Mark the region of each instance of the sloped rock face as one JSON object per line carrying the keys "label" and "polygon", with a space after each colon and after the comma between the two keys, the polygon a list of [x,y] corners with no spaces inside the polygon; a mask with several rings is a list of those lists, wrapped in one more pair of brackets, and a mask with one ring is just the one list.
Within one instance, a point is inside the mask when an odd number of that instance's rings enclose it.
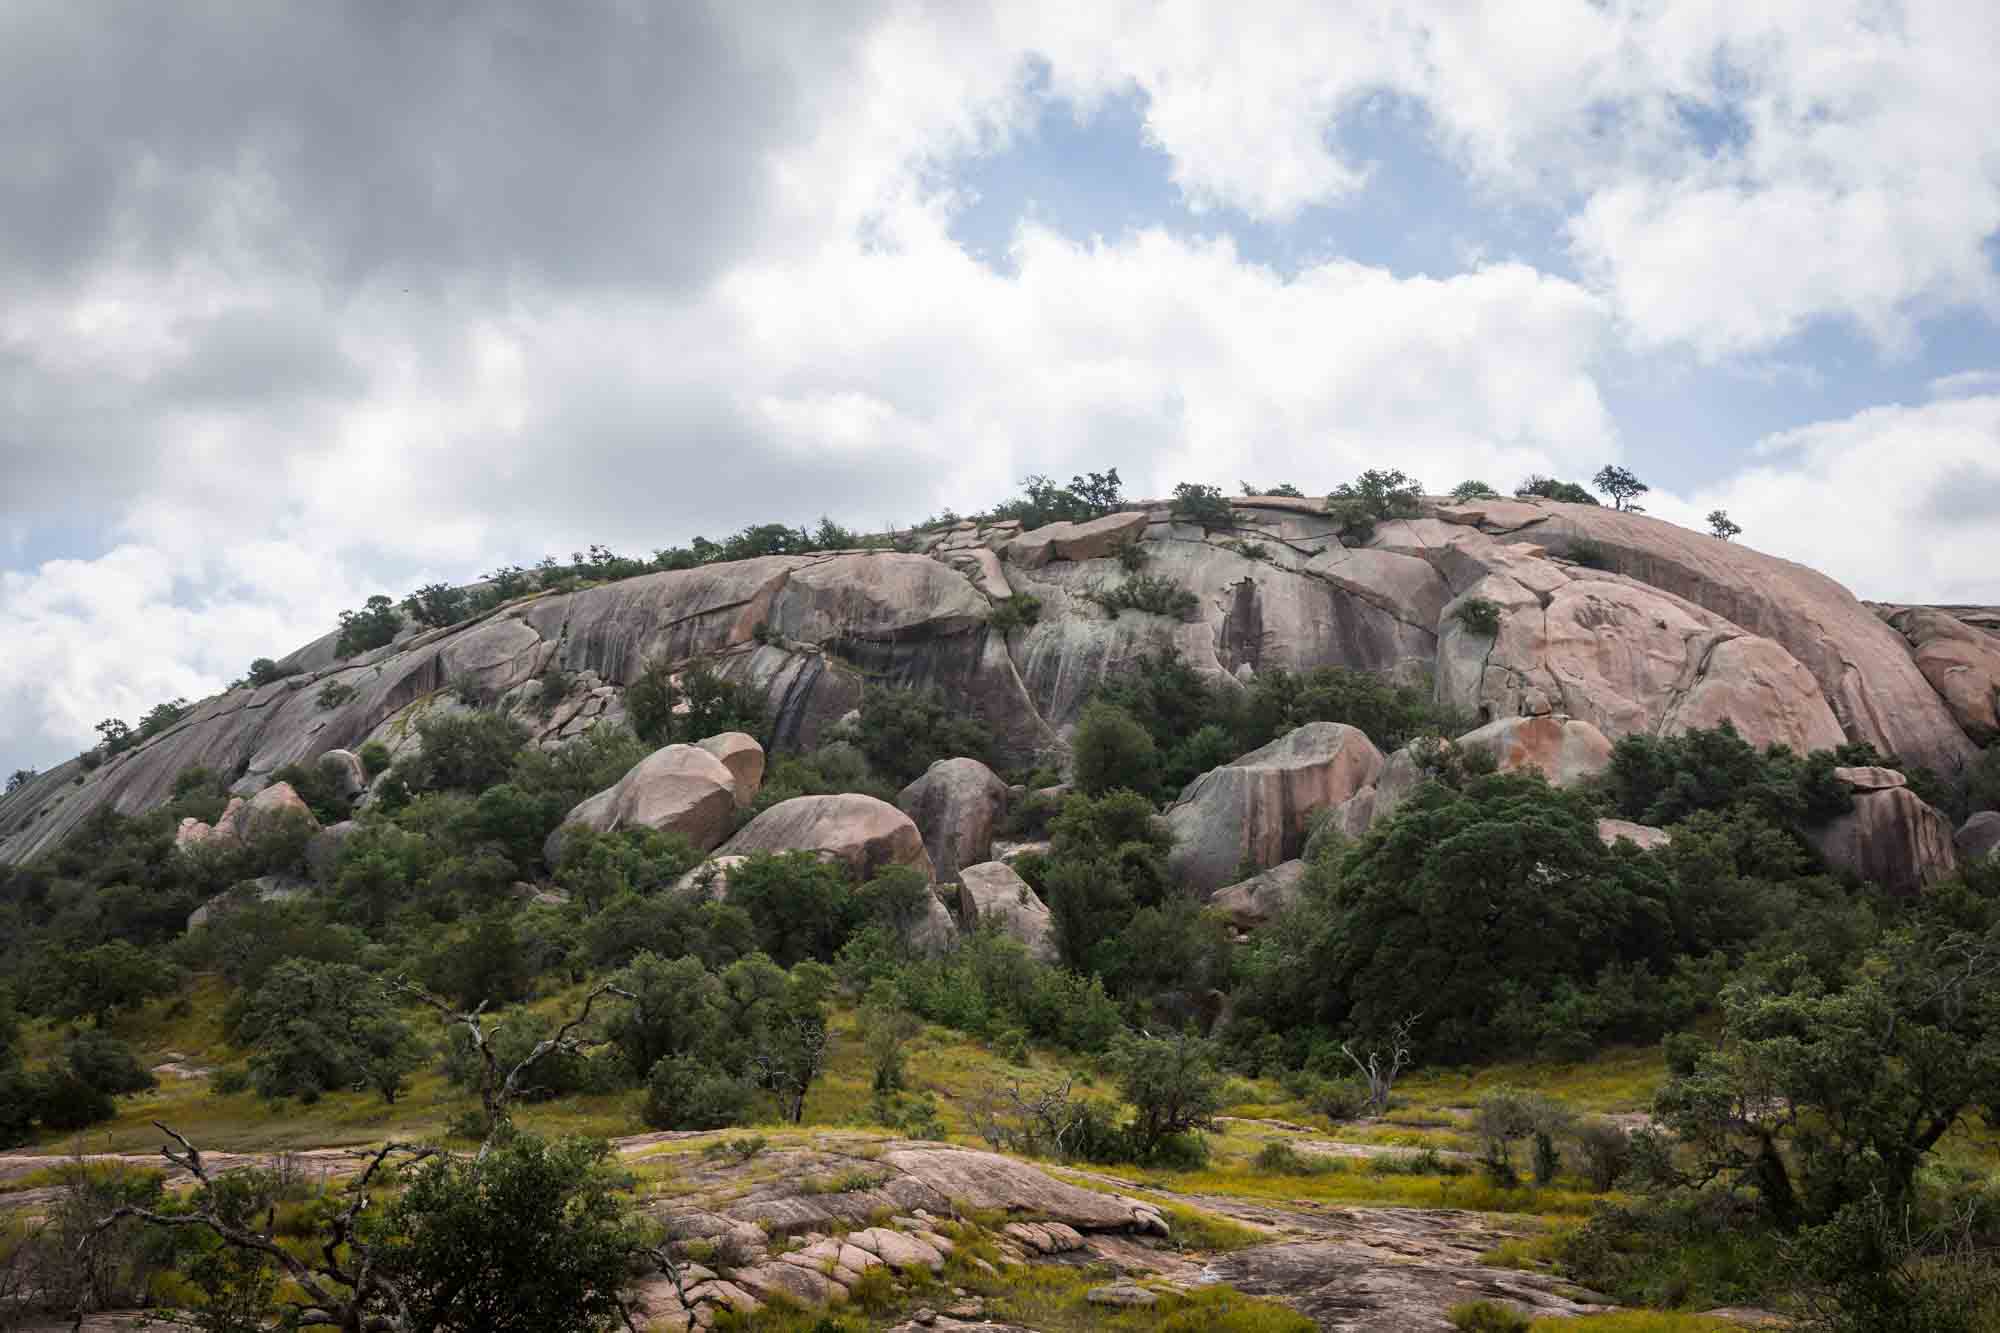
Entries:
{"label": "sloped rock face", "polygon": [[994,829],[1008,802],[1008,787],[984,764],[968,757],[937,760],[923,775],[900,791],[897,806],[916,821],[939,882],[956,882],[961,866],[987,861],[991,854]]}
{"label": "sloped rock face", "polygon": [[1058,954],[1049,909],[1012,867],[997,861],[964,867],[959,886],[960,915],[968,931],[989,927],[997,929],[1020,941],[1032,956],[1044,962],[1054,962]]}
{"label": "sloped rock face", "polygon": [[1926,607],[1895,609],[1884,617],[1908,641],[1916,666],[1944,701],[1955,719],[1972,741],[1983,746],[2000,738],[2000,634],[1974,626],[1944,611]]}
{"label": "sloped rock face", "polygon": [[866,880],[892,864],[911,867],[931,877],[932,867],[920,833],[906,814],[877,798],[859,794],[796,797],[776,804],[755,817],[720,849],[723,855],[747,855],[757,852],[814,851],[838,860],[857,876]]}
{"label": "sloped rock face", "polygon": [[1249,879],[1217,891],[1211,899],[1211,905],[1224,912],[1238,929],[1248,930],[1262,925],[1301,900],[1307,867],[1304,861],[1295,859],[1285,862]]}
{"label": "sloped rock face", "polygon": [[[1952,827],[1946,818],[1903,785],[1857,789],[1853,810],[1814,832],[1810,840],[1829,865],[1898,893],[1912,894],[1955,873],[1958,860]],[[1863,769],[1860,773],[1874,775],[1883,770]]]}
{"label": "sloped rock face", "polygon": [[1373,782],[1386,762],[1380,752],[1360,730],[1339,723],[1312,723],[1193,781],[1164,816],[1176,842],[1168,863],[1178,881],[1206,894],[1235,881],[1238,867],[1247,861],[1270,866],[1296,858],[1304,847],[1309,817],[1316,811],[1339,804]]}
{"label": "sloped rock face", "polygon": [[[706,663],[765,695],[777,748],[809,748],[860,701],[864,681],[934,688],[993,728],[1008,763],[1061,762],[1064,733],[1095,686],[1168,648],[1224,689],[1259,671],[1334,666],[1435,677],[1439,698],[1483,721],[1558,712],[1590,723],[1610,739],[1634,732],[1664,735],[1729,719],[1751,742],[1816,749],[1854,738],[1952,776],[1994,726],[1993,617],[1973,609],[1885,608],[1893,626],[1813,571],[1641,516],[1536,500],[1426,505],[1424,517],[1382,524],[1366,547],[1344,547],[1319,500],[1256,496],[1232,502],[1229,526],[1210,532],[1174,520],[1165,505],[1135,505],[1096,521],[1022,533],[1016,523],[965,524],[915,537],[911,550],[777,556],[650,575],[566,593],[531,594],[456,627],[405,630],[390,646],[341,660],[331,632],[282,660],[296,676],[202,701],[184,721],[90,771],[72,760],[0,797],[0,861],[21,862],[54,845],[95,808],[138,813],[167,799],[176,775],[195,764],[238,775],[236,793],[250,797],[282,766],[377,741],[408,754],[423,715],[451,709],[446,682],[467,681],[529,726],[538,744],[554,745],[623,718],[622,691],[649,659]],[[1129,541],[1142,542],[1148,571],[1192,592],[1196,608],[1183,618],[1103,611],[1087,595],[1129,577],[1113,555]],[[1003,637],[987,627],[993,600],[1010,593],[1040,599],[1038,623]],[[1497,635],[1470,632],[1455,612],[1475,595],[1502,608]],[[551,665],[568,674],[565,695],[540,708],[540,674]],[[317,702],[326,682],[353,688],[349,702],[327,709]],[[1605,569],[1570,560],[1588,541]]]}

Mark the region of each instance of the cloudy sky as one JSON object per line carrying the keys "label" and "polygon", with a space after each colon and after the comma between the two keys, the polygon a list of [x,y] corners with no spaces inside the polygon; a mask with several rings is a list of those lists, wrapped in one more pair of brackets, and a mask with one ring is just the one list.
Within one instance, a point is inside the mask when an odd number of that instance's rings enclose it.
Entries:
{"label": "cloudy sky", "polygon": [[1439,490],[1470,476],[1509,487],[1530,470],[1579,478],[1616,459],[1654,483],[1652,513],[1686,522],[1723,505],[1755,546],[1820,566],[1876,599],[2000,602],[2000,9],[1958,0],[1523,0],[1519,3],[749,3],[424,4],[0,0],[0,766],[52,763],[90,741],[95,720],[202,693],[328,629],[344,605],[600,541],[635,553],[764,521],[880,527],[1003,499],[1024,475],[1119,467],[1130,494],[1162,493],[1177,479],[1329,487],[1368,466],[1399,466]]}

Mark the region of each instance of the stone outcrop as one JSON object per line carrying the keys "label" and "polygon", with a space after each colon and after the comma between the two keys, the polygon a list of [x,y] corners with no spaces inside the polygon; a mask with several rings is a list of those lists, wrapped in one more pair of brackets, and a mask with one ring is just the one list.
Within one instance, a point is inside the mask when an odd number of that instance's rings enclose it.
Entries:
{"label": "stone outcrop", "polygon": [[994,829],[1010,799],[1007,786],[982,762],[969,758],[952,758],[935,761],[924,774],[900,791],[897,806],[913,819],[920,830],[939,882],[956,882],[961,866],[984,862],[991,857]]}
{"label": "stone outcrop", "polygon": [[[993,729],[1008,764],[1046,762],[1094,689],[1147,655],[1172,650],[1222,689],[1262,672],[1333,666],[1434,676],[1441,701],[1491,719],[1559,713],[1592,724],[1611,741],[1636,731],[1663,736],[1729,719],[1753,743],[1816,749],[1852,738],[1953,776],[1993,726],[1995,617],[1976,608],[1869,608],[1814,571],[1640,515],[1541,501],[1426,502],[1421,517],[1382,524],[1364,547],[1345,546],[1318,499],[1243,497],[1214,532],[1176,520],[1164,503],[1135,504],[1099,520],[1021,532],[1018,522],[966,522],[906,538],[907,549],[772,556],[525,596],[450,628],[411,627],[385,648],[340,658],[331,632],[280,660],[293,676],[201,700],[182,721],[87,770],[79,760],[54,766],[0,797],[0,861],[20,863],[55,845],[97,808],[140,813],[169,799],[174,778],[193,765],[238,775],[234,794],[250,798],[282,767],[379,741],[397,756],[413,752],[421,719],[458,709],[447,683],[470,683],[551,747],[623,717],[622,692],[648,660],[706,664],[766,699],[776,747],[810,748],[858,704],[865,681],[932,686]],[[1105,613],[1088,594],[1124,576],[1109,556],[1133,540],[1144,543],[1147,571],[1189,591],[1196,606],[1186,617]],[[1004,636],[990,630],[993,601],[1008,594],[1038,599],[1039,619]],[[1498,634],[1472,633],[1456,613],[1474,596],[1501,608]],[[555,666],[567,683],[560,699],[541,700],[541,675]],[[317,703],[328,683],[354,691],[334,708]]]}
{"label": "stone outcrop", "polygon": [[544,857],[553,866],[560,858],[564,829],[581,825],[602,833],[643,826],[685,836],[699,851],[711,850],[727,836],[737,807],[735,774],[714,754],[700,746],[680,744],[660,748],[634,766],[613,787],[585,799],[569,812],[562,827],[550,833]]}
{"label": "stone outcrop", "polygon": [[1307,867],[1304,861],[1295,859],[1283,863],[1246,880],[1217,891],[1210,900],[1211,906],[1224,912],[1238,929],[1249,930],[1261,925],[1301,900]]}
{"label": "stone outcrop", "polygon": [[891,865],[908,866],[931,878],[932,866],[917,826],[902,811],[877,798],[860,794],[801,796],[778,803],[756,816],[721,848],[723,855],[745,855],[756,852],[813,851],[837,860],[858,878],[868,879]]}
{"label": "stone outcrop", "polygon": [[1492,755],[1500,772],[1539,770],[1554,786],[1569,786],[1593,778],[1610,767],[1612,744],[1591,722],[1548,714],[1540,716],[1500,718],[1457,739],[1462,749],[1482,751]]}
{"label": "stone outcrop", "polygon": [[760,790],[766,759],[764,750],[754,737],[742,732],[727,732],[696,742],[697,747],[716,757],[732,775],[735,803],[738,809],[747,808]]}
{"label": "stone outcrop", "polygon": [[1600,818],[1597,822],[1597,834],[1606,846],[1615,846],[1620,840],[1630,842],[1642,850],[1654,850],[1668,846],[1672,841],[1670,833],[1662,829],[1616,818]]}
{"label": "stone outcrop", "polygon": [[1958,829],[1954,839],[1956,849],[1962,861],[1969,863],[1992,857],[2000,850],[2000,811],[1984,811],[1973,815]]}
{"label": "stone outcrop", "polygon": [[176,846],[184,848],[204,845],[226,847],[258,841],[280,831],[289,824],[296,824],[310,835],[322,831],[318,820],[289,783],[276,781],[247,800],[232,798],[213,827],[191,818],[182,820],[176,832]]}
{"label": "stone outcrop", "polygon": [[1886,615],[1887,622],[1908,641],[1915,665],[1940,696],[1961,728],[1974,743],[1984,746],[2000,739],[2000,634],[1972,625],[1943,610],[1927,607],[1895,609]]}
{"label": "stone outcrop", "polygon": [[997,929],[1020,941],[1034,958],[1046,962],[1056,961],[1057,953],[1050,911],[1029,885],[1009,866],[1000,862],[987,862],[962,868],[958,891],[961,920],[968,931],[984,928]]}
{"label": "stone outcrop", "polygon": [[1175,838],[1168,864],[1177,881],[1205,894],[1236,881],[1238,868],[1248,862],[1269,867],[1299,857],[1313,812],[1342,803],[1376,780],[1385,759],[1363,732],[1343,724],[1322,722],[1307,725],[1192,781],[1164,817]]}
{"label": "stone outcrop", "polygon": [[1953,829],[1945,817],[1920,799],[1906,784],[1888,782],[1883,775],[1898,779],[1902,775],[1878,768],[1836,769],[1836,776],[1851,776],[1850,786],[1855,792],[1853,809],[1810,834],[1814,847],[1829,865],[1894,892],[1912,894],[1953,874],[1958,867]]}

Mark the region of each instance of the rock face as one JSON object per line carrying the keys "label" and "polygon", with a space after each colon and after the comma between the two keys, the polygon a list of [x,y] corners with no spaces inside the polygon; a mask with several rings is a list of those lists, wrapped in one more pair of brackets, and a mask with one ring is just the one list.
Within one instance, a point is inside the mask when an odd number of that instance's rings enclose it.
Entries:
{"label": "rock face", "polygon": [[1917,668],[1940,696],[1968,737],[1982,747],[2000,738],[2000,635],[1967,623],[1940,609],[1917,607],[1894,611],[1885,618],[1908,642]]}
{"label": "rock face", "polygon": [[699,741],[696,746],[717,758],[732,775],[736,808],[748,808],[760,789],[766,758],[764,750],[754,737],[741,732],[728,732]]}
{"label": "rock face", "polygon": [[1250,879],[1217,891],[1211,900],[1211,905],[1224,912],[1239,929],[1248,930],[1263,924],[1300,900],[1307,867],[1304,861],[1295,859],[1285,862]]}
{"label": "rock face", "polygon": [[[1828,864],[1898,893],[1911,894],[1956,872],[1957,856],[1951,824],[1903,784],[1855,786],[1854,809],[1811,834],[1813,844]],[[1861,782],[1880,784],[1884,769],[1835,770],[1838,775],[1854,773]]]}
{"label": "rock face", "polygon": [[[406,754],[423,715],[454,710],[445,682],[469,681],[551,747],[623,717],[622,692],[649,659],[705,664],[766,699],[776,747],[809,748],[859,703],[865,683],[932,686],[992,729],[1008,764],[1052,758],[1091,691],[1147,655],[1172,650],[1222,689],[1260,672],[1322,667],[1432,674],[1440,699],[1484,721],[1556,713],[1593,725],[1609,740],[1638,731],[1662,736],[1728,719],[1751,741],[1811,750],[1853,738],[1952,777],[1995,726],[1995,617],[1972,608],[1868,608],[1813,571],[1639,515],[1540,501],[1426,502],[1421,517],[1382,524],[1365,547],[1345,547],[1318,500],[1252,496],[1231,502],[1227,526],[1211,531],[1176,521],[1165,504],[1137,505],[1096,521],[1021,532],[1017,523],[965,523],[908,539],[909,549],[774,556],[647,575],[570,592],[531,593],[457,626],[407,631],[382,649],[341,659],[331,632],[280,661],[294,676],[204,699],[179,723],[87,771],[79,760],[51,767],[0,797],[0,861],[20,863],[54,846],[97,808],[138,814],[168,799],[176,775],[195,764],[239,776],[235,794],[250,798],[282,767],[376,742]],[[1088,594],[1125,576],[1112,556],[1129,541],[1143,542],[1148,572],[1188,590],[1196,606],[1186,617],[1105,613]],[[989,627],[994,601],[1008,594],[1038,599],[1040,618],[1003,636]],[[1497,634],[1472,633],[1457,614],[1475,596],[1501,608]],[[560,699],[541,701],[540,675],[555,665],[571,682]],[[354,691],[336,708],[317,703],[328,683]]]}
{"label": "rock face", "polygon": [[1606,846],[1614,846],[1619,840],[1630,841],[1642,850],[1654,850],[1670,845],[1672,836],[1665,830],[1619,819],[1602,818],[1597,821],[1598,836]]}
{"label": "rock face", "polygon": [[1231,883],[1245,861],[1271,866],[1298,857],[1303,847],[1312,813],[1339,804],[1374,782],[1385,762],[1380,752],[1359,729],[1336,723],[1312,723],[1191,782],[1165,817],[1176,841],[1168,863],[1177,880],[1206,894]]}
{"label": "rock face", "polygon": [[988,862],[963,868],[959,886],[960,915],[966,930],[993,927],[1021,941],[1033,957],[1044,962],[1055,962],[1057,954],[1050,911],[1029,886],[1010,866],[1000,862]]}
{"label": "rock face", "polygon": [[917,823],[939,882],[956,881],[961,866],[985,862],[991,855],[994,829],[1008,802],[1008,788],[985,764],[971,758],[951,758],[935,761],[923,775],[900,791],[897,805]]}
{"label": "rock face", "polygon": [[[679,743],[663,747],[635,765],[614,786],[579,803],[565,818],[564,827],[582,825],[603,833],[630,827],[646,827],[684,835],[698,850],[709,851],[727,836],[737,804],[734,773],[708,749]],[[560,857],[562,827],[550,835],[544,857],[553,865]]]}
{"label": "rock face", "polygon": [[1509,772],[1539,769],[1554,786],[1569,786],[1603,773],[1611,764],[1612,744],[1602,733],[1590,722],[1553,715],[1500,718],[1458,739],[1460,747],[1492,753],[1500,772]]}
{"label": "rock face", "polygon": [[909,866],[931,877],[931,862],[915,824],[897,808],[873,797],[857,794],[798,797],[778,803],[754,818],[721,848],[723,855],[746,855],[757,852],[814,851],[839,861],[858,877],[866,880],[891,865]]}
{"label": "rock face", "polygon": [[1955,835],[1955,845],[1961,860],[1969,863],[1993,856],[2000,851],[2000,811],[1986,811],[1972,815]]}

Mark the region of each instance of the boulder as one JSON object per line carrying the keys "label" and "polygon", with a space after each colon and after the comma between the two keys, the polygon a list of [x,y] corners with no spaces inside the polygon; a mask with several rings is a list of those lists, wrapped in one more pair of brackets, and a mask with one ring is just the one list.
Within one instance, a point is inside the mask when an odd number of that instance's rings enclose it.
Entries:
{"label": "boulder", "polygon": [[1908,641],[1917,668],[1936,691],[1971,741],[1984,746],[2000,738],[2000,636],[1966,623],[1944,611],[1923,606],[1896,611],[1887,619]]}
{"label": "boulder", "polygon": [[286,824],[296,822],[316,833],[320,830],[320,823],[288,782],[274,782],[261,790],[240,806],[233,803],[218,822],[214,836],[244,842],[255,842],[282,829]]}
{"label": "boulder", "polygon": [[[584,825],[602,833],[629,827],[647,827],[682,834],[701,852],[714,848],[727,835],[736,809],[735,774],[712,752],[694,745],[676,744],[657,750],[630,769],[614,786],[579,803],[564,819],[564,826]],[[544,845],[545,858],[553,865],[560,859],[562,828],[558,828]]]}
{"label": "boulder", "polygon": [[1145,533],[1149,520],[1143,510],[1112,514],[1082,523],[1061,522],[1051,523],[1015,537],[1001,551],[1008,562],[1030,569],[1039,568],[1054,560],[1080,561],[1108,556],[1120,545],[1139,540]]}
{"label": "boulder", "polygon": [[927,891],[924,897],[922,913],[904,927],[903,944],[914,955],[927,958],[941,957],[957,945],[959,933],[957,923],[946,906],[933,891]]}
{"label": "boulder", "polygon": [[670,890],[675,896],[706,901],[726,902],[730,872],[748,858],[739,855],[713,856],[679,878]]}
{"label": "boulder", "polygon": [[1300,900],[1307,867],[1304,861],[1295,859],[1285,862],[1250,879],[1217,891],[1211,900],[1211,905],[1225,912],[1238,928],[1247,930],[1263,924]]}
{"label": "boulder", "polygon": [[721,848],[724,855],[747,855],[755,852],[820,851],[842,862],[858,878],[867,879],[890,865],[910,866],[929,877],[933,869],[921,835],[909,817],[892,805],[868,795],[846,794],[796,797],[776,804],[753,819]]}
{"label": "boulder", "polygon": [[1364,733],[1346,724],[1316,721],[1201,776],[1187,786],[1164,817],[1175,838],[1168,865],[1176,881],[1206,895],[1236,881],[1238,869],[1247,862],[1269,867],[1300,856],[1314,812],[1340,804],[1374,782],[1386,760]]}
{"label": "boulder", "polygon": [[988,927],[996,928],[1023,942],[1031,956],[1045,962],[1055,962],[1057,955],[1050,912],[1028,884],[1009,866],[1000,862],[987,862],[962,868],[959,886],[960,916],[967,931]]}
{"label": "boulder", "polygon": [[1834,768],[1833,777],[1857,793],[1883,791],[1907,786],[1907,779],[1901,772],[1878,766],[1849,766]]}
{"label": "boulder", "polygon": [[369,788],[364,764],[356,753],[345,749],[332,749],[321,754],[316,762],[317,767],[330,778],[339,794],[351,801]]}
{"label": "boulder", "polygon": [[1602,818],[1597,821],[1598,836],[1606,846],[1614,846],[1621,840],[1631,842],[1642,850],[1653,850],[1667,846],[1671,843],[1671,835],[1663,829],[1614,818]]}
{"label": "boulder", "polygon": [[1831,867],[1850,872],[1893,893],[1911,894],[1956,872],[1957,857],[1952,828],[1948,821],[1906,786],[1897,785],[1857,791],[1852,810],[1810,834],[1811,842]]}
{"label": "boulder", "polygon": [[984,764],[972,758],[954,758],[935,761],[923,775],[904,788],[898,796],[898,807],[915,821],[922,835],[937,878],[942,882],[956,882],[961,866],[987,861],[991,855],[994,828],[1008,803],[1008,787]]}
{"label": "boulder", "polygon": [[1969,863],[1993,856],[2000,851],[2000,811],[1984,811],[1971,816],[1955,835],[1955,846],[1962,861]]}
{"label": "boulder", "polygon": [[1603,773],[1610,765],[1613,745],[1598,728],[1586,721],[1553,714],[1540,716],[1499,718],[1457,739],[1462,749],[1485,751],[1493,756],[1501,773],[1539,769],[1553,786],[1569,786]]}
{"label": "boulder", "polygon": [[330,882],[337,867],[340,854],[347,843],[362,827],[354,820],[345,820],[325,827],[308,841],[305,853],[306,864],[313,881],[323,887]]}
{"label": "boulder", "polygon": [[729,770],[733,778],[735,804],[738,809],[748,808],[760,789],[766,758],[763,748],[754,737],[742,732],[728,732],[696,742],[697,747],[714,756]]}

